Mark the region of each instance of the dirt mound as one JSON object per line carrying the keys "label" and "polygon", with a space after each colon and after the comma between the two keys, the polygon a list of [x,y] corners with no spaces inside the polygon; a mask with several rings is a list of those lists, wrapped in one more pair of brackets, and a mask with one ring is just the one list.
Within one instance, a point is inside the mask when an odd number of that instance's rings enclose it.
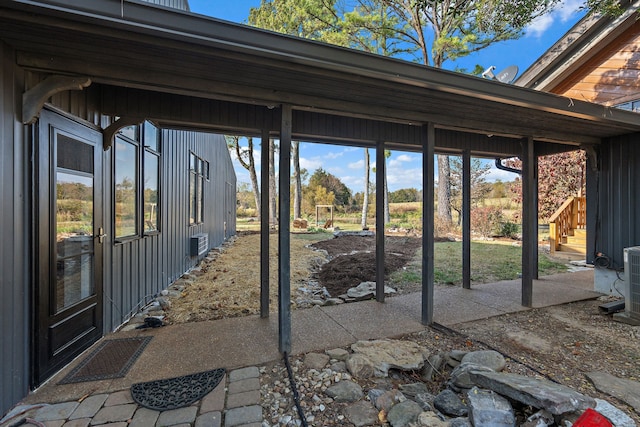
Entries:
{"label": "dirt mound", "polygon": [[[310,247],[327,251],[331,260],[323,265],[318,275],[319,284],[325,287],[333,297],[346,293],[349,288],[354,287],[363,281],[376,281],[376,244],[374,236],[340,236],[335,238],[315,243]],[[406,237],[386,236],[385,241],[385,277],[404,266],[413,259],[417,251],[421,246],[421,239],[414,237]]]}

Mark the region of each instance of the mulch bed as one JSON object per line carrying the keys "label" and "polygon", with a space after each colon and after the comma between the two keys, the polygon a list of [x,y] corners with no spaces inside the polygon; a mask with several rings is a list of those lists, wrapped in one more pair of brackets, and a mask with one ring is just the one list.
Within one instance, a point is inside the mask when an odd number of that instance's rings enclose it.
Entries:
{"label": "mulch bed", "polygon": [[[336,297],[345,293],[349,288],[357,286],[362,282],[376,280],[376,249],[375,236],[342,236],[318,242],[310,246],[327,251],[331,259],[328,263],[324,264],[318,274],[318,278],[320,285],[325,287],[331,296]],[[385,277],[387,278],[391,273],[400,269],[408,263],[415,257],[417,250],[421,248],[422,242],[420,238],[403,236],[385,236]]]}

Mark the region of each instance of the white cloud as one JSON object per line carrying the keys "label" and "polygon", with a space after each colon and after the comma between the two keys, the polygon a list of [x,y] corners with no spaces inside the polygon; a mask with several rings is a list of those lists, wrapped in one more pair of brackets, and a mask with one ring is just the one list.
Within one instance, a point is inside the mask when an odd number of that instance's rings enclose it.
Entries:
{"label": "white cloud", "polygon": [[402,163],[408,163],[416,161],[421,159],[421,157],[413,156],[405,154],[401,154],[401,155],[389,159],[388,163],[388,167],[390,168],[397,167],[404,167]]}
{"label": "white cloud", "polygon": [[556,21],[565,22],[571,19],[579,11],[580,7],[584,4],[584,0],[564,0],[558,4],[554,10],[535,19],[525,30],[526,35],[538,38],[542,37],[547,30],[553,26]]}
{"label": "white cloud", "polygon": [[555,13],[553,12],[548,14],[543,15],[533,20],[525,30],[527,36],[530,36],[538,38],[542,37],[547,30],[553,25],[554,21],[554,17]]}
{"label": "white cloud", "polygon": [[486,181],[490,182],[494,182],[499,180],[503,182],[510,182],[515,180],[518,176],[518,174],[511,172],[506,171],[492,167],[488,173],[485,177]]}
{"label": "white cloud", "polygon": [[356,169],[365,171],[364,170],[364,159],[362,159],[355,162],[349,163],[348,166],[349,169]]}
{"label": "white cloud", "polygon": [[304,169],[306,169],[311,173],[317,169],[322,167],[323,165],[322,160],[318,158],[308,158],[300,157],[300,167]]}
{"label": "white cloud", "polygon": [[336,159],[343,156],[344,154],[344,152],[328,152],[324,157],[331,160]]}

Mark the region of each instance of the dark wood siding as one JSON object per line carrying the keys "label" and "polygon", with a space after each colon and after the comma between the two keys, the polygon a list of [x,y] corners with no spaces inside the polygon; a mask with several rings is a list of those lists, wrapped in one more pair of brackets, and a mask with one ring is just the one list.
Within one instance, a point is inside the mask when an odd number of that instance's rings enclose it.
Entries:
{"label": "dark wood siding", "polygon": [[0,40],[0,207],[0,289],[0,366],[0,414],[4,414],[14,404],[27,394],[29,385],[29,298],[30,292],[28,238],[27,205],[30,192],[26,191],[28,179],[26,163],[28,158],[23,129],[15,112],[20,110],[23,80],[23,74],[13,65],[15,52]]}
{"label": "dark wood siding", "polygon": [[[112,266],[105,281],[105,332],[112,331],[155,295],[167,287],[185,272],[197,264],[199,258],[189,255],[189,238],[195,234],[206,233],[209,239],[209,248],[217,247],[235,232],[235,198],[236,178],[224,138],[220,135],[176,130],[162,130],[160,205],[160,233],[113,245],[113,262],[104,264]],[[203,223],[189,226],[189,155],[190,151],[210,163],[210,179],[204,183],[204,196],[205,210]],[[106,224],[113,236],[113,211],[108,211]],[[228,188],[234,189],[231,196]],[[227,208],[233,203],[232,209]],[[113,187],[108,192],[113,193]],[[112,206],[111,200],[107,206]]]}
{"label": "dark wood siding", "polygon": [[595,230],[595,252],[601,252],[612,260],[611,268],[623,268],[623,248],[640,245],[640,198],[637,193],[640,188],[640,169],[637,165],[640,158],[640,133],[617,138],[601,145],[599,178],[597,184],[597,206],[591,206],[598,213],[594,223],[590,224],[590,230]]}

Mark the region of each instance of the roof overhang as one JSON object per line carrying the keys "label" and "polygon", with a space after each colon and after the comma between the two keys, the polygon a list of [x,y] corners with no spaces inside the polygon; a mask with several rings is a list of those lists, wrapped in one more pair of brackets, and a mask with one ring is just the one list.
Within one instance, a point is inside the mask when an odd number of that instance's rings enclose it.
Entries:
{"label": "roof overhang", "polygon": [[521,75],[514,83],[515,85],[545,91],[550,91],[564,81],[566,77],[576,71],[586,63],[604,47],[619,36],[636,23],[638,10],[640,9],[640,1],[628,1],[623,1],[624,12],[618,17],[612,17],[594,14],[588,14],[576,24],[526,70]]}
{"label": "roof overhang", "polygon": [[295,110],[415,125],[433,123],[437,128],[483,134],[575,145],[598,143],[604,138],[640,131],[640,115],[616,110],[614,114],[606,107],[470,76],[287,36],[198,15],[137,2],[114,0],[53,0],[47,1],[7,0],[0,2],[0,38],[15,47],[18,65],[26,69],[48,73],[87,76],[95,83],[193,97],[272,107],[287,103]]}

